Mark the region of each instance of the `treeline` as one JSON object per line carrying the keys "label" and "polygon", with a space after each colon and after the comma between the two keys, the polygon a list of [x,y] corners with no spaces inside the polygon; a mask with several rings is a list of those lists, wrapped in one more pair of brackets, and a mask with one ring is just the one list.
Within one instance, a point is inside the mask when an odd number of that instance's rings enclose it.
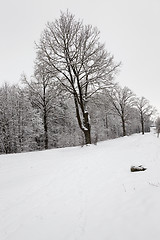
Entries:
{"label": "treeline", "polygon": [[[46,118],[47,122],[45,123],[43,110],[41,101],[35,98],[31,88],[28,86],[8,85],[7,83],[0,87],[0,153],[14,153],[46,149],[80,145],[85,145],[85,140],[84,135],[77,123],[76,113],[73,100],[67,96],[55,93],[53,88],[51,94],[50,104],[48,105]],[[94,96],[88,105],[88,111],[90,114],[91,136],[92,143],[96,144],[99,141],[109,139],[141,132],[143,133],[148,131],[151,123],[150,119],[153,109],[145,98],[138,99],[127,87],[123,88],[119,86],[114,86],[114,88],[109,92],[104,91]],[[46,128],[44,124],[47,124],[47,133]]]}
{"label": "treeline", "polygon": [[21,84],[11,86],[6,83],[0,88],[0,153],[13,153],[62,147],[88,144],[107,139],[123,136],[142,131],[142,133],[149,130],[150,122],[150,118],[154,110],[147,100],[143,96],[140,100],[131,90],[126,87],[122,88],[115,82],[115,78],[120,68],[121,63],[116,63],[113,56],[105,49],[105,45],[100,43],[98,29],[94,28],[90,25],[84,25],[82,21],[74,19],[76,17],[67,11],[66,13],[61,13],[60,18],[51,23],[48,23],[41,35],[39,43],[36,46],[37,53],[35,63],[33,76],[29,79],[23,74]]}

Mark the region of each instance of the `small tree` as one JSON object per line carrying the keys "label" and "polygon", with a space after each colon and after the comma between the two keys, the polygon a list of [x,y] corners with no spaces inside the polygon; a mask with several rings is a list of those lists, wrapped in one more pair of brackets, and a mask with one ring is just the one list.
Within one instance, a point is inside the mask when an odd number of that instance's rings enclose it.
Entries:
{"label": "small tree", "polygon": [[104,45],[99,42],[99,31],[90,25],[83,25],[83,21],[76,21],[74,16],[67,11],[66,13],[61,13],[60,18],[51,23],[48,23],[46,28],[42,33],[39,44],[37,44],[37,62],[44,64],[48,73],[52,74],[56,71],[57,73],[54,81],[60,84],[63,89],[73,97],[78,125],[83,132],[85,137],[85,144],[91,144],[91,127],[89,113],[87,107],[88,102],[94,94],[109,86],[111,83],[119,65],[114,63],[113,56],[105,50]]}
{"label": "small tree", "polygon": [[133,107],[135,98],[135,94],[127,87],[122,88],[118,85],[115,85],[113,89],[109,93],[110,100],[112,105],[112,110],[114,113],[115,114],[119,116],[121,120],[122,125],[123,135],[124,137],[126,134],[126,125],[129,120],[131,116],[131,108]]}
{"label": "small tree", "polygon": [[35,66],[35,71],[34,76],[33,76],[31,81],[27,80],[25,75],[22,76],[22,81],[27,85],[28,89],[28,94],[29,94],[32,105],[40,111],[42,118],[43,125],[44,131],[44,148],[48,150],[48,140],[49,142],[48,135],[48,129],[49,117],[52,111],[53,106],[56,104],[56,98],[58,94],[58,92],[52,79],[54,76],[53,72],[52,75],[47,72],[44,64],[38,64],[38,62]]}
{"label": "small tree", "polygon": [[146,98],[142,97],[140,99],[138,98],[135,103],[136,106],[138,111],[140,122],[141,124],[142,134],[146,133],[145,132],[145,122],[148,121],[149,117],[150,118],[154,111],[153,107],[149,104],[149,102]]}

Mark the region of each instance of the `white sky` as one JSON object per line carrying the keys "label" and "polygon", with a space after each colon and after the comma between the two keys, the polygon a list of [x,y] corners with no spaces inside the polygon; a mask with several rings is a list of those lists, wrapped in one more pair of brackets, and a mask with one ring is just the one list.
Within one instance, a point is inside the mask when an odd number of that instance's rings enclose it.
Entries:
{"label": "white sky", "polygon": [[160,0],[81,0],[26,0],[0,0],[0,82],[3,83],[5,81],[12,83],[19,83],[21,73],[25,72],[28,77],[33,74],[33,62],[35,58],[35,47],[34,42],[39,40],[41,32],[45,27],[46,21],[53,21],[60,16],[60,10],[65,11],[67,9],[78,18],[83,19],[85,24],[91,24],[98,27],[101,33],[101,40],[106,43],[106,49],[114,55],[116,61],[122,61],[121,71],[116,80],[123,86],[125,85],[132,89],[139,97],[143,96],[147,98],[153,106],[154,106],[160,111],[160,97],[159,93],[160,87],[159,75],[160,53]]}

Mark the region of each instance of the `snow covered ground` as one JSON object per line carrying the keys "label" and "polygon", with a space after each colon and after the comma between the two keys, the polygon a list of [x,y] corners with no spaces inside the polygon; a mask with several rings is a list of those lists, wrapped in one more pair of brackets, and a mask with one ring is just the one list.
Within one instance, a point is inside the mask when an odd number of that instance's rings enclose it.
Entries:
{"label": "snow covered ground", "polygon": [[[136,240],[160,240],[160,229],[159,225],[160,215],[160,141],[153,132],[143,136],[139,134],[131,136],[99,143],[98,145],[51,150],[39,152],[8,155],[0,155],[0,240]],[[130,172],[131,165],[142,165],[148,169],[143,172]]]}

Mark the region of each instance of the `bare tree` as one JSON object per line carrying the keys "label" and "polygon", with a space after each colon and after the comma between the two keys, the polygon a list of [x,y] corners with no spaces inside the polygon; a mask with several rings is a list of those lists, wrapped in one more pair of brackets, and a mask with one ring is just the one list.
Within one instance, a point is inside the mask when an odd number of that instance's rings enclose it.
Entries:
{"label": "bare tree", "polygon": [[109,92],[110,100],[112,104],[112,110],[115,114],[119,116],[121,120],[123,132],[123,136],[127,135],[126,134],[126,124],[129,119],[130,119],[131,115],[131,108],[133,107],[135,98],[135,94],[127,87],[122,88],[118,85],[115,85],[113,89]]}
{"label": "bare tree", "polygon": [[67,93],[68,93],[73,97],[76,111],[76,115],[80,129],[84,132],[86,145],[91,143],[91,127],[87,105],[90,98],[96,93],[107,87],[111,84],[114,77],[120,64],[115,64],[113,60],[113,56],[105,50],[104,44],[99,43],[99,31],[90,25],[83,25],[83,21],[76,21],[74,16],[67,11],[66,13],[62,13],[59,19],[55,20],[55,22],[48,23],[46,28],[42,33],[39,44],[37,44],[37,62],[45,64],[47,72],[51,74],[56,70],[57,72],[55,81],[60,83]]}
{"label": "bare tree", "polygon": [[155,110],[149,103],[149,102],[146,98],[142,97],[137,99],[135,104],[137,108],[138,111],[141,124],[142,134],[146,133],[145,132],[145,121],[149,119]]}
{"label": "bare tree", "polygon": [[28,87],[30,98],[33,106],[39,109],[42,115],[43,126],[44,130],[44,148],[48,150],[48,119],[52,109],[56,104],[55,100],[58,94],[57,89],[54,82],[52,79],[54,76],[53,72],[52,75],[47,72],[44,64],[40,64],[36,63],[34,76],[32,77],[31,81],[28,81],[25,75],[21,77],[24,84],[25,83]]}

